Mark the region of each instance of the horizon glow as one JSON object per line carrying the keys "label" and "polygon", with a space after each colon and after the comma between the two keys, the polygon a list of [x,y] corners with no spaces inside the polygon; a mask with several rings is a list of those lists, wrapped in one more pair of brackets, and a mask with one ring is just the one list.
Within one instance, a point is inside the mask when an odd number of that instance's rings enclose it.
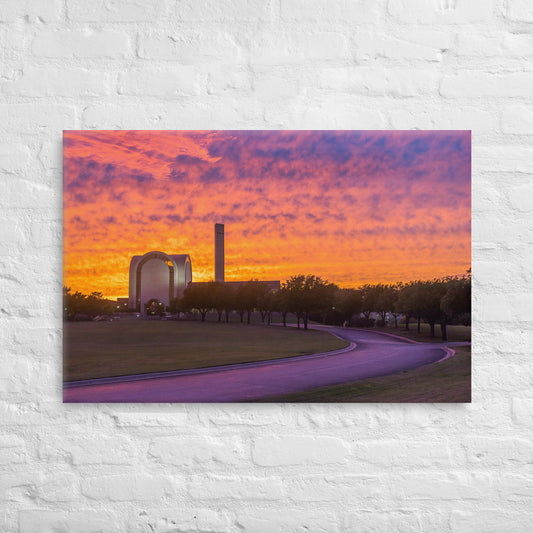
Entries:
{"label": "horizon glow", "polygon": [[214,280],[214,223],[225,223],[225,272],[227,281],[257,279],[283,281],[296,274],[315,274],[342,287],[355,287],[365,283],[406,281],[464,274],[471,265],[471,150],[470,131],[64,131],[64,285],[85,293],[101,291],[106,298],[127,296],[130,258],[155,249],[169,254],[190,254],[194,281]]}

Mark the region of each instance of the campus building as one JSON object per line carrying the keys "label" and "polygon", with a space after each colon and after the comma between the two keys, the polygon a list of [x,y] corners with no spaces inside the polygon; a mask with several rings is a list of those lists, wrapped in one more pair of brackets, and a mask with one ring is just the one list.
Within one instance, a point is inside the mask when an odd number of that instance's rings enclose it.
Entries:
{"label": "campus building", "polygon": [[[158,251],[152,251],[140,256],[133,256],[130,263],[129,278],[129,307],[145,314],[145,304],[155,300],[159,302],[165,307],[170,305],[171,299],[180,297],[192,281],[192,269],[191,260],[188,254],[171,255]],[[215,281],[222,282],[237,286],[246,282],[242,281],[225,282],[224,263],[224,225],[216,223],[215,228]],[[272,290],[279,290],[281,281],[263,281]]]}
{"label": "campus building", "polygon": [[192,267],[190,258],[188,254],[171,255],[158,251],[152,251],[140,256],[134,256],[131,260],[129,274],[129,307],[144,313],[144,305],[152,300],[157,300],[165,306],[170,305],[171,299],[182,296],[185,289],[192,280]]}

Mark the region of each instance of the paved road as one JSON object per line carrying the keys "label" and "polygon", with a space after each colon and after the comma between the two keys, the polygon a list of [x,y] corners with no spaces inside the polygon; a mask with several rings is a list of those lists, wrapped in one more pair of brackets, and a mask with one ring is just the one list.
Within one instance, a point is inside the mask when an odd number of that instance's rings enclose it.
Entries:
{"label": "paved road", "polygon": [[340,337],[356,344],[353,348],[336,355],[320,355],[284,359],[258,364],[230,365],[200,372],[189,371],[157,374],[126,381],[119,379],[93,380],[75,385],[68,384],[64,389],[64,402],[239,402],[275,395],[301,391],[323,386],[345,383],[414,368],[439,361],[451,353],[441,344],[420,344],[373,332],[330,327],[322,327]]}

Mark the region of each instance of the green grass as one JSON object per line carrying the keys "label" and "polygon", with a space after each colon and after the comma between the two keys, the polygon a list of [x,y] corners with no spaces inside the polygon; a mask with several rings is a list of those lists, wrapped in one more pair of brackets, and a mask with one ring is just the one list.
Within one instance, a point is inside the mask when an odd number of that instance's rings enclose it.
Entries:
{"label": "green grass", "polygon": [[471,350],[470,346],[453,347],[456,352],[454,357],[441,362],[386,376],[345,384],[319,388],[302,392],[265,398],[257,401],[264,402],[321,402],[325,403],[334,402],[372,402],[385,403],[406,402],[410,403],[423,402],[443,402],[454,403],[471,401]]}
{"label": "green grass", "polygon": [[191,322],[130,320],[114,322],[65,322],[64,327],[64,381],[68,381],[162,371],[179,370],[289,357],[334,350],[347,346],[347,342],[321,331],[301,330],[274,326]]}
{"label": "green grass", "polygon": [[[397,328],[389,327],[361,328],[370,331],[379,331],[393,334],[421,342],[442,342],[441,330],[440,325],[435,324],[435,337],[431,338],[429,324],[421,323],[421,334],[417,333],[417,322],[411,322],[408,331],[405,330],[405,324],[401,325]],[[459,325],[450,325],[447,327],[448,333],[448,342],[461,341],[471,341],[471,328]]]}

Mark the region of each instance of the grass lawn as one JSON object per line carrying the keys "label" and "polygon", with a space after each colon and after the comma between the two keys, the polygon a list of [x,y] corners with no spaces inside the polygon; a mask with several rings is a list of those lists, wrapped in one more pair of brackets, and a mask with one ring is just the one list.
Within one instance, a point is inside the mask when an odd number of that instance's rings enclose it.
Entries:
{"label": "grass lawn", "polygon": [[273,326],[214,323],[162,321],[124,320],[112,322],[65,322],[64,327],[64,381],[164,371],[188,369],[297,356],[339,349],[349,344],[326,332]]}
{"label": "grass lawn", "polygon": [[[370,331],[379,331],[405,337],[420,342],[442,342],[441,330],[440,325],[436,324],[435,327],[435,335],[432,339],[430,336],[430,329],[429,324],[421,323],[421,334],[417,333],[417,322],[411,322],[408,331],[405,330],[405,324],[401,325],[396,329],[393,327],[385,327],[361,328]],[[450,325],[447,327],[448,333],[448,342],[459,341],[471,341],[471,326],[466,327],[459,325]]]}
{"label": "grass lawn", "polygon": [[406,402],[410,403],[421,402],[443,402],[454,403],[471,401],[471,346],[466,346],[452,347],[456,352],[454,357],[441,362],[386,376],[340,385],[319,388],[302,392],[261,399],[258,402],[351,402],[362,403],[374,402],[385,403]]}

